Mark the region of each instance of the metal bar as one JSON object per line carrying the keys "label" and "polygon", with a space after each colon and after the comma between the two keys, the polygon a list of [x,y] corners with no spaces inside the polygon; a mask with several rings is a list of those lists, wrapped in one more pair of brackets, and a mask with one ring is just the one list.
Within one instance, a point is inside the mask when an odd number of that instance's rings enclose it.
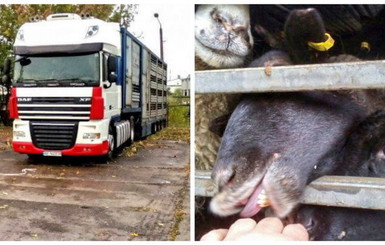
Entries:
{"label": "metal bar", "polygon": [[[301,203],[306,204],[341,207],[346,207],[385,210],[385,179],[381,178],[358,177],[342,176],[324,176],[315,180],[306,187]],[[198,171],[197,169],[195,176],[195,195],[210,197],[216,193],[216,187],[212,184],[209,171]]]}
{"label": "metal bar", "polygon": [[305,90],[327,90],[350,89],[385,88],[385,60],[373,61],[324,64],[271,67],[234,69],[224,70],[200,71],[195,73],[196,93],[236,93],[267,92],[300,91]]}

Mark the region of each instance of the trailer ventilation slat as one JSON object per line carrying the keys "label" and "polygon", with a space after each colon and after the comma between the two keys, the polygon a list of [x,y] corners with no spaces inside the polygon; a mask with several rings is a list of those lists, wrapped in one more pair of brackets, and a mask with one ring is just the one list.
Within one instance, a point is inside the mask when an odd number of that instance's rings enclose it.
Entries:
{"label": "trailer ventilation slat", "polygon": [[42,149],[47,150],[60,150],[69,149],[73,147],[75,143],[78,127],[78,122],[41,122],[31,121],[30,124],[32,140],[35,146]]}

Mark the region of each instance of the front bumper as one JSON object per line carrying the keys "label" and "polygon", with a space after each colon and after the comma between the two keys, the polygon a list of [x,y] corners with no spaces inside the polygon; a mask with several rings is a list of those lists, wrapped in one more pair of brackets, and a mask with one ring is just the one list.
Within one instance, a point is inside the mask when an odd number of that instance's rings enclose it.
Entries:
{"label": "front bumper", "polygon": [[45,150],[34,146],[32,142],[13,142],[13,148],[15,152],[26,154],[34,154],[41,155],[45,152],[61,152],[61,156],[93,156],[104,155],[108,153],[109,145],[108,141],[104,141],[100,144],[75,144],[72,148],[63,150]]}

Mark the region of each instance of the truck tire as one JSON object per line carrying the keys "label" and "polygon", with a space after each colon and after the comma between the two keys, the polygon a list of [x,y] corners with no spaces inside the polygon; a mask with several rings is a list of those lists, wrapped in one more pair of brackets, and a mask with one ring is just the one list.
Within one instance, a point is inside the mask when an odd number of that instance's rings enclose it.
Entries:
{"label": "truck tire", "polygon": [[28,161],[29,161],[33,163],[37,162],[43,158],[43,156],[36,154],[28,154]]}
{"label": "truck tire", "polygon": [[135,127],[134,118],[132,115],[130,118],[130,138],[129,142],[131,145],[134,141],[135,139]]}
{"label": "truck tire", "polygon": [[108,140],[109,142],[109,147],[108,151],[106,155],[104,155],[102,160],[103,162],[107,162],[111,160],[116,157],[117,152],[115,138],[116,138],[115,135],[112,124],[109,128]]}

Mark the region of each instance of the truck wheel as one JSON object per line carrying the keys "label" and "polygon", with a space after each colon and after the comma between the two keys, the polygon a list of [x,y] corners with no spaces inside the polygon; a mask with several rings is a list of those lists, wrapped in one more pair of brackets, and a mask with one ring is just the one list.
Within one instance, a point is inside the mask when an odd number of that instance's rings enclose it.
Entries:
{"label": "truck wheel", "polygon": [[33,154],[28,154],[28,161],[32,162],[33,163],[37,162],[42,159],[42,156],[41,155]]}
{"label": "truck wheel", "polygon": [[135,138],[135,129],[134,118],[132,115],[130,118],[130,138],[129,142],[132,143],[134,142]]}
{"label": "truck wheel", "polygon": [[115,138],[115,134],[114,134],[112,126],[110,126],[109,129],[108,140],[109,144],[109,148],[107,154],[103,156],[103,161],[106,162],[112,160],[115,156],[116,158],[116,149]]}

